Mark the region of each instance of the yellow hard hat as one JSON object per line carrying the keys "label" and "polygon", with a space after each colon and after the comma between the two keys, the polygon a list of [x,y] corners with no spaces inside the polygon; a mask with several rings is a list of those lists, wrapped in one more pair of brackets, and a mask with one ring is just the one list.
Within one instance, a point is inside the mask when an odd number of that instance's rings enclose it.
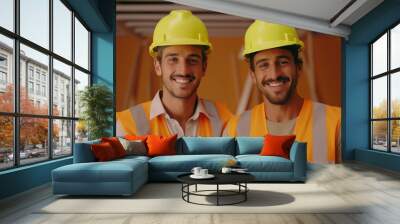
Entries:
{"label": "yellow hard hat", "polygon": [[245,37],[245,44],[243,54],[243,56],[256,52],[263,50],[292,45],[297,45],[302,48],[304,45],[302,41],[300,40],[296,31],[293,27],[256,20],[249,26],[246,32]]}
{"label": "yellow hard hat", "polygon": [[153,36],[153,41],[149,48],[150,55],[154,57],[156,54],[156,48],[160,46],[181,45],[200,45],[208,47],[208,53],[212,48],[212,46],[208,39],[208,32],[206,27],[202,21],[198,17],[193,15],[191,11],[185,10],[172,10],[168,15],[163,17],[157,24],[154,31]]}

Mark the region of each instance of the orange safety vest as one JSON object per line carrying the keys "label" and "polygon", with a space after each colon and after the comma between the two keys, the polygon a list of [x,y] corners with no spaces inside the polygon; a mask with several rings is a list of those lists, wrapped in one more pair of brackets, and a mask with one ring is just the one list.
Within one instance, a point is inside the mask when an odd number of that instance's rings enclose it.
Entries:
{"label": "orange safety vest", "polygon": [[[135,106],[123,111],[117,112],[117,121],[116,126],[117,136],[132,135],[144,135],[151,134],[163,136],[169,136],[175,134],[170,132],[167,122],[164,116],[157,116],[150,120],[151,101],[149,101]],[[233,116],[231,113],[223,104],[202,99],[203,102],[209,117],[202,114],[199,115],[198,122],[197,135],[205,137],[216,136],[221,136],[224,128],[228,120]]]}
{"label": "orange safety vest", "polygon": [[[331,106],[305,99],[302,108],[296,120],[294,133],[296,136],[296,141],[307,143],[307,159],[309,162],[324,163],[330,162],[331,163],[341,161],[340,156],[340,139],[341,113],[340,108],[338,107]],[[265,116],[265,111],[264,102],[243,113],[239,116],[233,117],[228,123],[224,131],[224,135],[231,136],[265,136],[268,132],[267,123],[268,121]]]}

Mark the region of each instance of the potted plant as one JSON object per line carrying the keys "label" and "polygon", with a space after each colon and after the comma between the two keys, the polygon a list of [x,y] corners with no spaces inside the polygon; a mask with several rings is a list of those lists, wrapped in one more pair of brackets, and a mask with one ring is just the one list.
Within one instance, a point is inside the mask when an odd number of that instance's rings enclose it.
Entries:
{"label": "potted plant", "polygon": [[112,93],[108,87],[102,84],[96,84],[86,87],[81,93],[80,91],[79,105],[81,109],[81,119],[83,120],[78,123],[83,124],[87,127],[88,135],[88,139],[91,140],[111,135],[108,131],[112,126],[113,109],[113,100]]}

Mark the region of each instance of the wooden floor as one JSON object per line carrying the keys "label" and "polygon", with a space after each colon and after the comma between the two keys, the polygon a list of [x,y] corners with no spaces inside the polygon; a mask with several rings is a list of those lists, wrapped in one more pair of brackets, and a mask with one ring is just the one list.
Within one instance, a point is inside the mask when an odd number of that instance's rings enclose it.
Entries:
{"label": "wooden floor", "polygon": [[127,224],[131,223],[144,224],[198,224],[219,224],[224,223],[233,224],[244,223],[248,224],[259,223],[302,223],[306,224],[321,223],[359,223],[400,224],[400,174],[391,172],[357,163],[347,163],[339,165],[328,165],[313,168],[309,173],[308,182],[317,183],[349,202],[355,201],[367,204],[361,213],[351,214],[237,214],[117,214],[39,214],[33,213],[36,209],[54,200],[49,184],[7,199],[0,202],[0,223],[25,223],[29,224],[72,223],[79,223]]}

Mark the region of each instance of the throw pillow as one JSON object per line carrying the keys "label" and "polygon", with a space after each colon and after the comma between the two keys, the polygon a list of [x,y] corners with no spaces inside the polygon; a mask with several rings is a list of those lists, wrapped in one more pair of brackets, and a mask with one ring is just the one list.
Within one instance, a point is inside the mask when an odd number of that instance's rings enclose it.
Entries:
{"label": "throw pillow", "polygon": [[120,141],[125,150],[127,155],[139,155],[143,156],[147,155],[147,150],[144,142],[140,140],[132,140],[134,141],[127,140],[123,138],[119,138]]}
{"label": "throw pillow", "polygon": [[264,139],[264,144],[262,149],[260,153],[260,155],[265,156],[278,156],[283,157],[289,159],[290,153],[290,149],[292,145],[296,138],[296,135],[281,136],[277,136],[271,135],[266,135]]}
{"label": "throw pillow", "polygon": [[144,142],[145,142],[148,136],[141,136],[129,135],[125,135],[124,138],[128,140],[140,140]]}
{"label": "throw pillow", "polygon": [[117,157],[114,150],[112,146],[109,142],[104,142],[97,144],[93,144],[91,145],[91,149],[97,161],[107,161],[112,160],[117,158]]}
{"label": "throw pillow", "polygon": [[170,155],[175,155],[176,153],[175,142],[176,144],[177,135],[175,134],[176,135],[165,137],[161,136],[149,135],[146,140],[148,148],[148,156],[155,157],[153,156]]}
{"label": "throw pillow", "polygon": [[124,148],[120,142],[117,137],[104,137],[100,140],[103,142],[107,142],[110,143],[110,144],[114,150],[117,157],[118,158],[120,158],[126,156],[126,152]]}

